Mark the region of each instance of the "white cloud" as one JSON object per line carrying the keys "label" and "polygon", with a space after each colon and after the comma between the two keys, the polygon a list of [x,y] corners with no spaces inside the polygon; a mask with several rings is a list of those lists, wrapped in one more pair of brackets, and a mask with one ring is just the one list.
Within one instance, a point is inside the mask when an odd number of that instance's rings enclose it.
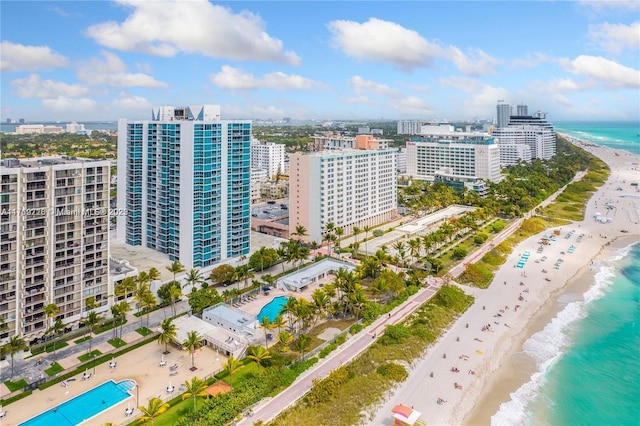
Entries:
{"label": "white cloud", "polygon": [[460,110],[464,112],[467,117],[485,117],[489,113],[495,110],[496,101],[499,99],[508,99],[510,94],[508,90],[502,87],[495,87],[472,79],[457,77],[441,78],[440,83],[445,86],[451,87],[468,94],[462,102]]}
{"label": "white cloud", "polygon": [[353,97],[341,97],[340,100],[343,103],[352,105],[363,104],[369,104],[373,105],[378,103],[373,101],[366,96],[355,96]]}
{"label": "white cloud", "polygon": [[139,96],[134,95],[124,92],[120,92],[119,97],[113,100],[112,104],[115,108],[127,110],[132,111],[150,111],[152,106],[150,102],[146,98]]}
{"label": "white cloud", "polygon": [[553,96],[553,100],[554,104],[562,105],[563,106],[568,108],[572,108],[573,107],[573,103],[570,99],[563,95],[559,94],[554,94]]}
{"label": "white cloud", "polygon": [[440,83],[444,86],[447,86],[463,92],[470,93],[478,92],[482,90],[485,86],[484,84],[478,81],[473,79],[455,76],[440,79]]}
{"label": "white cloud", "polygon": [[224,105],[222,109],[225,119],[229,118],[233,119],[234,118],[242,119],[253,118],[265,119],[272,118],[280,118],[288,115],[284,110],[272,105],[265,105],[258,102],[252,102],[247,105]]}
{"label": "white cloud", "polygon": [[71,113],[83,113],[83,114],[102,111],[101,107],[95,100],[87,98],[72,98],[60,96],[52,99],[42,99],[43,106],[48,109],[55,112],[62,112],[66,114]]}
{"label": "white cloud", "polygon": [[53,51],[48,46],[29,46],[13,43],[9,41],[2,41],[0,44],[0,70],[5,72],[20,71],[32,71],[43,68],[49,68],[62,67],[66,66],[68,62],[67,58]]}
{"label": "white cloud", "polygon": [[67,84],[62,82],[50,80],[42,80],[38,74],[31,74],[28,78],[12,80],[10,84],[16,88],[16,94],[22,98],[56,98],[59,96],[72,97],[87,96],[88,90],[85,86],[74,84],[76,85]]}
{"label": "white cloud", "polygon": [[450,60],[461,72],[471,75],[493,74],[493,69],[499,61],[479,49],[470,49],[469,54],[465,54],[462,50],[454,46],[445,47],[436,42],[432,42],[423,37],[417,32],[395,23],[371,17],[367,22],[361,23],[343,20],[332,21],[328,25],[329,30],[332,34],[334,46],[343,51],[348,56],[365,61],[390,63],[406,71],[411,71],[416,68],[428,68],[434,59],[442,58]]}
{"label": "white cloud", "polygon": [[589,36],[594,42],[608,53],[613,54],[618,54],[627,49],[631,51],[636,51],[640,50],[640,21],[637,21],[629,25],[604,23],[602,24],[589,26]]}
{"label": "white cloud", "polygon": [[510,64],[512,68],[517,69],[523,69],[532,68],[541,64],[542,63],[551,61],[545,54],[537,52],[531,54],[527,54],[524,58],[517,58],[512,60]]}
{"label": "white cloud", "polygon": [[294,52],[284,51],[282,41],[271,36],[264,31],[265,24],[259,16],[247,11],[235,14],[228,8],[212,4],[205,0],[178,1],[174,0],[157,1],[117,0],[122,5],[133,12],[121,23],[111,21],[91,26],[87,31],[88,35],[102,45],[118,50],[141,52],[153,55],[171,57],[180,52],[189,53],[198,53],[209,57],[243,60],[273,61],[297,66],[301,60]]}
{"label": "white cloud", "polygon": [[355,93],[362,94],[373,94],[381,96],[392,97],[400,97],[401,93],[397,90],[390,87],[386,85],[374,82],[370,80],[366,80],[359,76],[354,76],[347,82],[352,86]]}
{"label": "white cloud", "polygon": [[640,71],[625,66],[613,61],[600,57],[581,55],[573,60],[564,59],[560,60],[560,65],[574,74],[582,75],[599,82],[610,88],[636,88],[640,87]]}
{"label": "white cloud", "polygon": [[93,58],[82,65],[78,70],[77,74],[80,79],[90,85],[106,85],[120,87],[168,87],[166,83],[157,80],[147,74],[137,73],[126,73],[127,65],[114,53],[103,51],[102,53],[104,60],[97,58]]}
{"label": "white cloud", "polygon": [[225,65],[219,73],[209,75],[211,80],[216,85],[222,89],[235,90],[255,90],[263,88],[278,90],[308,90],[317,88],[328,87],[326,84],[302,77],[302,76],[280,72],[275,72],[266,74],[262,77],[257,77],[238,68]]}
{"label": "white cloud", "polygon": [[414,116],[429,116],[433,115],[433,111],[426,101],[414,96],[392,99],[389,101],[389,105],[393,108],[402,113],[407,115]]}

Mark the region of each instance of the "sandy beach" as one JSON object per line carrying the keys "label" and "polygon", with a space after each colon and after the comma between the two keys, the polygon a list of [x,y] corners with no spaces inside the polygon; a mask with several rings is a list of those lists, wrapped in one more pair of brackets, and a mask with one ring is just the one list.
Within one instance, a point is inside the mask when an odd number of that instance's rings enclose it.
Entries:
{"label": "sandy beach", "polygon": [[[574,280],[588,271],[592,261],[607,248],[637,241],[639,236],[640,193],[631,183],[639,180],[640,156],[589,144],[581,146],[605,161],[611,168],[610,178],[594,195],[588,203],[584,220],[548,230],[525,240],[517,246],[497,273],[489,289],[463,288],[476,297],[476,302],[416,364],[407,381],[401,384],[372,415],[369,424],[376,425],[392,424],[391,407],[400,402],[422,412],[422,419],[432,425],[471,424],[489,424],[500,403],[509,399],[509,394],[528,380],[535,367],[532,362],[514,356],[522,347],[523,342],[547,323],[558,310],[553,298],[570,283],[585,292],[584,281]],[[597,211],[611,219],[611,223],[604,223],[593,218]],[[539,252],[540,243],[544,237],[549,237],[548,244]],[[613,208],[607,209],[605,204],[610,202]]]}

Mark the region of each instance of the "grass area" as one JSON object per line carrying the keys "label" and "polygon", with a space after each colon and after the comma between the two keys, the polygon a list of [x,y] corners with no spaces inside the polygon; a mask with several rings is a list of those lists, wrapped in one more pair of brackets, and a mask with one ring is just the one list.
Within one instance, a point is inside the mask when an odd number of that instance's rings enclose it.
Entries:
{"label": "grass area", "polygon": [[50,367],[44,370],[47,375],[49,376],[53,376],[58,373],[64,371],[64,369],[61,365],[56,362],[54,362]]}
{"label": "grass area", "polygon": [[153,333],[151,330],[146,327],[142,327],[135,330],[137,332],[143,336],[145,336],[145,337]]}
{"label": "grass area", "polygon": [[26,397],[32,394],[33,392],[32,390],[28,390],[26,391],[18,394],[10,398],[0,400],[0,405],[4,406],[5,407],[10,404]]}
{"label": "grass area", "polygon": [[111,330],[118,327],[122,324],[126,324],[127,322],[126,318],[122,321],[116,321],[114,326],[114,322],[111,320],[104,322],[101,327],[96,328],[94,334],[98,335],[106,331]]}
{"label": "grass area", "polygon": [[368,419],[365,413],[384,401],[385,395],[395,386],[407,377],[407,372],[404,366],[419,357],[456,318],[460,313],[465,311],[473,301],[472,297],[466,295],[458,288],[451,286],[444,286],[435,297],[417,310],[406,323],[386,327],[384,335],[360,356],[352,362],[333,371],[327,378],[315,382],[311,391],[304,397],[302,401],[283,413],[270,424],[274,426],[295,424],[301,426],[356,424],[364,424]]}
{"label": "grass area", "polygon": [[29,384],[23,379],[13,382],[9,380],[9,381],[4,382],[4,383],[11,392],[13,392],[17,390],[19,390],[27,386]]}
{"label": "grass area", "polygon": [[128,343],[119,338],[115,338],[108,340],[108,343],[117,348],[121,347],[127,344]]}
{"label": "grass area", "polygon": [[229,384],[233,387],[237,387],[242,383],[248,380],[255,378],[258,373],[258,365],[254,362],[250,362],[242,367],[235,373],[232,375],[227,377],[224,381]]}
{"label": "grass area", "polygon": [[90,339],[92,337],[88,336],[86,336],[84,337],[74,341],[75,345],[80,344]]}
{"label": "grass area", "polygon": [[[185,400],[181,400],[181,396],[169,402],[171,405],[174,400],[178,400],[171,407],[171,408],[161,415],[158,419],[154,420],[154,426],[174,426],[179,419],[193,412],[193,401],[191,397]],[[206,398],[199,397],[196,398],[197,410],[201,407]]]}
{"label": "grass area", "polygon": [[94,355],[96,357],[102,354],[99,350],[93,350],[92,352],[84,354],[78,357],[78,358],[81,362],[85,362],[93,359]]}

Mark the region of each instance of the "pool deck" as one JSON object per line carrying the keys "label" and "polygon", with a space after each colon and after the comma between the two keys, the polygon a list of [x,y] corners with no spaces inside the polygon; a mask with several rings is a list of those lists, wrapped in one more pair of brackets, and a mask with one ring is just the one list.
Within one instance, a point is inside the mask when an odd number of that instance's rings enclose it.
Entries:
{"label": "pool deck", "polygon": [[[117,364],[116,369],[110,369],[108,362],[97,366],[91,378],[83,381],[82,374],[75,375],[75,381],[68,382],[66,389],[58,384],[44,390],[35,390],[32,395],[2,408],[8,413],[2,421],[2,425],[16,425],[29,419],[109,380],[119,381],[129,379],[135,380],[139,386],[139,405],[147,405],[150,398],[157,397],[167,400],[178,395],[179,386],[194,376],[202,378],[220,369],[227,359],[210,348],[204,348],[196,352],[194,357],[197,370],[192,373],[189,369],[191,365],[191,355],[186,351],[182,351],[169,345],[170,354],[164,356],[166,363],[165,367],[158,366],[165,346],[153,342],[116,358]],[[136,389],[131,391],[132,397],[120,403],[91,419],[82,425],[101,425],[107,423],[121,424],[131,418],[125,416],[125,409],[129,406],[136,408]],[[178,375],[170,376],[169,366],[178,364]],[[166,389],[170,384],[176,388],[174,394],[167,394]],[[93,368],[89,368],[88,372],[93,373]],[[140,412],[136,409],[134,415]]]}

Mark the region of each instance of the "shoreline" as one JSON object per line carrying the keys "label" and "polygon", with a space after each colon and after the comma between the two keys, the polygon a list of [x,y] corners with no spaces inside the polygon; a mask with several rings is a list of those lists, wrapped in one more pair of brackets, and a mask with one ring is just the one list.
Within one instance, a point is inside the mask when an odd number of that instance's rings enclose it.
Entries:
{"label": "shoreline", "polygon": [[[483,391],[472,408],[464,417],[462,424],[469,425],[487,425],[491,423],[491,418],[501,409],[501,404],[509,402],[516,391],[531,380],[533,374],[537,373],[539,369],[535,359],[523,351],[523,345],[535,335],[543,330],[570,303],[574,301],[583,301],[584,294],[596,285],[595,277],[599,270],[588,265],[584,265],[567,282],[565,286],[557,289],[531,318],[522,334],[514,337],[510,344],[505,350],[501,359],[500,368],[489,376]],[[623,249],[638,243],[636,237],[621,237],[603,247],[590,262],[610,261]]]}
{"label": "shoreline", "polygon": [[[519,243],[507,257],[506,262],[498,269],[490,286],[486,289],[460,286],[476,297],[476,301],[428,351],[414,366],[408,379],[382,404],[374,409],[367,424],[379,425],[392,423],[391,408],[398,403],[415,407],[428,424],[488,424],[502,402],[510,400],[510,393],[529,381],[537,369],[534,361],[521,354],[522,344],[536,332],[544,328],[561,308],[555,301],[571,289],[582,295],[589,287],[582,278],[589,272],[590,262],[624,241],[639,240],[638,221],[640,217],[640,194],[631,194],[636,189],[629,184],[637,179],[637,171],[640,167],[640,156],[624,151],[578,142],[572,137],[574,143],[603,160],[612,169],[607,181],[596,190],[586,205],[583,220],[548,229]],[[611,218],[610,222],[594,220],[595,214],[603,210],[602,218]],[[542,236],[553,237],[546,245],[540,245]],[[445,403],[436,403],[439,398]],[[554,230],[560,234],[553,236]]]}

